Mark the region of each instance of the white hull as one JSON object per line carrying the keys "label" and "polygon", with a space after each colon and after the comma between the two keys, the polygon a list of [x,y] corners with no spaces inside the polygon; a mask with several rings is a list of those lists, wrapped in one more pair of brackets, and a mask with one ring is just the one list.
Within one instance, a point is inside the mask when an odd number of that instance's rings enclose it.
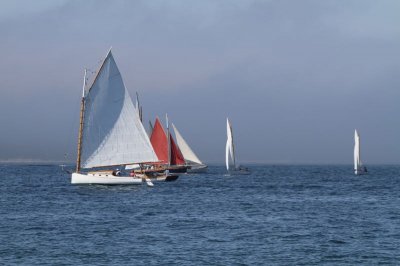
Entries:
{"label": "white hull", "polygon": [[71,184],[92,184],[113,185],[138,185],[142,183],[142,178],[137,177],[123,176],[117,176],[106,174],[85,174],[73,173],[71,177]]}

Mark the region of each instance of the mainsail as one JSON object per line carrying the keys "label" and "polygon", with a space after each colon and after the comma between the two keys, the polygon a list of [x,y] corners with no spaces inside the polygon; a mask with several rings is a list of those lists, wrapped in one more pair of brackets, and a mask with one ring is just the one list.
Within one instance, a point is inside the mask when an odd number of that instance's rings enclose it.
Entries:
{"label": "mainsail", "polygon": [[175,134],[178,146],[182,153],[184,158],[187,162],[192,163],[203,164],[201,161],[192,150],[182,136],[177,129],[174,124],[172,124]]}
{"label": "mainsail", "polygon": [[82,145],[82,167],[86,168],[147,162],[156,162],[157,158],[152,147],[141,122],[137,111],[133,104],[110,50],[100,68],[91,86],[86,89],[85,95],[85,109],[84,113]]}
{"label": "mainsail", "polygon": [[233,139],[232,128],[230,124],[228,117],[227,120],[227,134],[226,153],[226,167],[229,172],[230,167],[229,158],[230,157],[233,163],[234,169],[236,169],[235,155],[234,148]]}

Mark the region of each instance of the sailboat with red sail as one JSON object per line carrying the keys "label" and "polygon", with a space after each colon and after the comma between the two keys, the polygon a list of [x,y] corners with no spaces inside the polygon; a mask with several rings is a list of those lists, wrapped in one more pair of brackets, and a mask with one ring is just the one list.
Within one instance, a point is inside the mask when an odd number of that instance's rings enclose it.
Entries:
{"label": "sailboat with red sail", "polygon": [[166,173],[167,178],[166,181],[172,181],[178,178],[177,174],[182,173],[186,173],[188,167],[185,162],[183,155],[169,131],[167,122],[167,134],[165,131],[159,119],[160,118],[156,118],[150,138],[151,143],[154,151],[159,161],[155,163],[151,163],[147,169],[142,169],[133,171],[136,173],[144,173],[147,175],[152,175],[157,176],[157,173]]}
{"label": "sailboat with red sail", "polygon": [[160,118],[156,118],[151,136],[150,141],[157,156],[160,162],[160,165],[162,169],[164,168],[168,170],[172,173],[185,173],[188,167],[185,164],[185,160],[180,150],[172,136],[169,131],[168,122],[167,123],[167,133],[164,129],[159,119]]}

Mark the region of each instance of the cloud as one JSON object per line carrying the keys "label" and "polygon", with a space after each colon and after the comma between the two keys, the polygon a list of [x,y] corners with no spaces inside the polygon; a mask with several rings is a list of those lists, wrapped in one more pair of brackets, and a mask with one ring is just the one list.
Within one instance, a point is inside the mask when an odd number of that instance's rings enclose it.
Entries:
{"label": "cloud", "polygon": [[237,140],[239,158],[245,161],[272,162],[278,161],[297,162],[350,162],[354,127],[358,128],[367,141],[365,149],[382,151],[366,153],[366,159],[375,162],[391,162],[400,155],[400,149],[392,145],[400,129],[394,121],[394,114],[399,112],[395,99],[399,98],[397,73],[399,68],[397,57],[400,39],[397,1],[260,1],[76,1],[43,1],[36,5],[25,3],[25,9],[17,10],[21,2],[7,1],[5,11],[0,12],[0,33],[3,38],[0,48],[3,52],[0,67],[0,111],[9,115],[0,117],[0,123],[8,126],[0,128],[0,159],[30,157],[63,159],[64,152],[74,155],[83,69],[88,66],[93,70],[111,45],[126,85],[132,93],[139,90],[145,109],[146,120],[168,112],[186,138],[205,161],[222,161],[225,141],[225,116],[231,117]]}
{"label": "cloud", "polygon": [[26,16],[34,16],[51,9],[59,7],[66,3],[67,0],[39,0],[35,1],[13,0],[2,0],[1,4],[0,15],[0,22],[7,20],[16,20]]}

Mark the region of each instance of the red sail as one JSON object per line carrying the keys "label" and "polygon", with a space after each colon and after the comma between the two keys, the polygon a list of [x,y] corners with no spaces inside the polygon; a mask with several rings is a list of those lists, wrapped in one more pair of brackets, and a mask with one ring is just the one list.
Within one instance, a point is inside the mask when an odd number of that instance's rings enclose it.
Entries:
{"label": "red sail", "polygon": [[173,139],[171,133],[170,135],[171,153],[171,165],[184,165],[185,163],[184,157],[183,156],[180,150]]}
{"label": "red sail", "polygon": [[[151,143],[156,154],[160,162],[162,163],[168,164],[168,143],[167,136],[165,132],[163,127],[158,118],[156,119],[150,139]],[[170,138],[171,160],[171,165],[184,165],[185,161],[183,156],[180,150],[173,139],[170,133]]]}
{"label": "red sail", "polygon": [[156,119],[150,139],[151,143],[156,154],[159,160],[163,163],[168,163],[168,145],[167,136],[158,118],[156,118]]}

